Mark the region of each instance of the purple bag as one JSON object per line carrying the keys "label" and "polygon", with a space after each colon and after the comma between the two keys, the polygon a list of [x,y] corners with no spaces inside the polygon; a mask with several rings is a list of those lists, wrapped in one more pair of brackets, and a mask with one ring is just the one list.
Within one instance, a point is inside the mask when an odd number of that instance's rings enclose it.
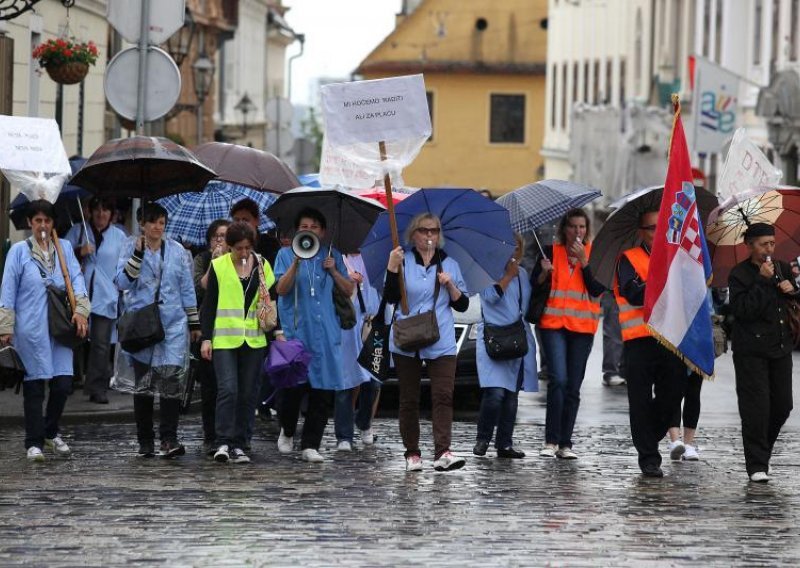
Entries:
{"label": "purple bag", "polygon": [[285,341],[275,340],[270,343],[269,350],[263,369],[270,379],[272,385],[277,389],[295,387],[308,381],[308,369],[312,356],[305,348],[301,340],[297,339],[289,339]]}

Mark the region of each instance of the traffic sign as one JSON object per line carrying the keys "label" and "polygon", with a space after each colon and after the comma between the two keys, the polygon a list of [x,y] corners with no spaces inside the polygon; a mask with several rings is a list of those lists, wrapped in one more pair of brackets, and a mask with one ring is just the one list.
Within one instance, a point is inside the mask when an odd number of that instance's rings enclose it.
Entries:
{"label": "traffic sign", "polygon": [[[177,102],[180,94],[181,86],[180,72],[173,59],[165,52],[159,48],[152,46],[148,48],[145,96],[144,121],[153,121],[165,115]],[[104,81],[104,87],[107,99],[112,108],[122,117],[132,120],[136,120],[137,106],[137,89],[133,87],[138,84],[139,55],[138,48],[130,47],[118,53],[107,66]]]}
{"label": "traffic sign", "polygon": [[281,97],[273,97],[267,101],[265,112],[267,122],[266,139],[266,143],[267,149],[279,157],[283,157],[291,151],[294,141],[294,137],[291,131],[292,119],[294,114],[294,110],[291,103],[288,99]]}
{"label": "traffic sign", "polygon": [[[148,44],[158,45],[163,43],[183,26],[185,13],[185,0],[148,0],[150,4]],[[131,43],[138,43],[141,31],[141,24],[142,0],[109,0],[107,10],[107,18],[109,22],[121,35],[125,40]]]}

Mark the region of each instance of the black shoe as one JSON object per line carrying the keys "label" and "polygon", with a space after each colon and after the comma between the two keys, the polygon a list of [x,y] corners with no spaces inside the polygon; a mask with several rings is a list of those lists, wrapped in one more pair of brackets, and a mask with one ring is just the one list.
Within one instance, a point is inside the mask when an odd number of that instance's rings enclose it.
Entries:
{"label": "black shoe", "polygon": [[217,450],[218,446],[212,441],[203,441],[203,450],[204,454],[208,457],[213,457]]}
{"label": "black shoe", "polygon": [[487,452],[489,444],[487,441],[478,440],[475,445],[473,449],[473,454],[477,456],[484,456]]}
{"label": "black shoe", "polygon": [[155,456],[155,449],[153,441],[148,441],[146,442],[140,442],[139,446],[138,455],[144,458],[151,458]]}
{"label": "black shoe", "polygon": [[642,473],[645,477],[661,478],[664,477],[663,471],[658,465],[652,464],[648,464],[641,467]]}
{"label": "black shoe", "polygon": [[502,449],[497,449],[497,457],[500,458],[521,459],[525,457],[525,453],[521,451],[516,450],[512,447]]}
{"label": "black shoe", "polygon": [[90,402],[98,404],[109,404],[109,400],[106,394],[104,393],[102,394],[94,394],[90,395],[89,400]]}
{"label": "black shoe", "polygon": [[174,458],[185,454],[185,450],[184,446],[180,444],[176,441],[162,441],[160,448],[159,455],[164,458]]}

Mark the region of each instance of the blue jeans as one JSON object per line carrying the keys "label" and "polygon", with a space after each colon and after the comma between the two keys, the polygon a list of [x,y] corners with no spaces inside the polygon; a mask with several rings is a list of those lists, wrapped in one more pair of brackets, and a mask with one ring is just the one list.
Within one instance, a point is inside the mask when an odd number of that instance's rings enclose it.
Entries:
{"label": "blue jeans", "polygon": [[551,377],[548,383],[545,440],[546,444],[555,444],[561,447],[572,447],[572,435],[580,402],[580,391],[585,372],[587,360],[593,344],[593,334],[577,333],[562,328],[557,330],[541,329],[542,344],[547,356]]}
{"label": "blue jeans", "polygon": [[253,349],[245,345],[235,349],[217,349],[213,351],[213,362],[217,380],[217,394],[215,426],[218,445],[226,444],[236,448],[244,448],[248,443],[248,429],[250,418],[255,413],[256,397],[261,368],[266,352],[265,348]]}
{"label": "blue jeans", "polygon": [[357,412],[353,408],[353,389],[336,391],[335,398],[334,424],[337,441],[353,441],[354,435],[354,424],[361,430],[368,430],[371,426],[373,405],[376,397],[380,390],[380,383],[371,380],[354,388],[359,388]]}
{"label": "blue jeans", "polygon": [[507,449],[513,446],[513,434],[517,412],[518,400],[518,393],[500,387],[482,388],[482,394],[477,432],[477,440],[489,443],[496,424],[497,428],[495,444],[496,449]]}

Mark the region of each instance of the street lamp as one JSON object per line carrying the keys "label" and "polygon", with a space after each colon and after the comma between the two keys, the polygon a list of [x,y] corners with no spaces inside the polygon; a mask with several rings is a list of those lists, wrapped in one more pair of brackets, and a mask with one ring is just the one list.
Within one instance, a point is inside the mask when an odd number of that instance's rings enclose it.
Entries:
{"label": "street lamp", "polygon": [[243,122],[242,126],[243,132],[243,137],[246,137],[247,131],[247,115],[251,112],[257,110],[257,108],[250,98],[246,92],[234,108],[242,113],[242,118]]}
{"label": "street lamp", "polygon": [[190,9],[186,6],[184,22],[183,26],[166,41],[167,51],[179,67],[183,64],[182,63],[190,51],[194,36],[195,30],[195,23]]}
{"label": "street lamp", "polygon": [[202,143],[203,129],[203,104],[211,89],[215,68],[214,64],[203,51],[198,57],[192,65],[192,71],[195,93],[198,100],[197,111],[197,144]]}

